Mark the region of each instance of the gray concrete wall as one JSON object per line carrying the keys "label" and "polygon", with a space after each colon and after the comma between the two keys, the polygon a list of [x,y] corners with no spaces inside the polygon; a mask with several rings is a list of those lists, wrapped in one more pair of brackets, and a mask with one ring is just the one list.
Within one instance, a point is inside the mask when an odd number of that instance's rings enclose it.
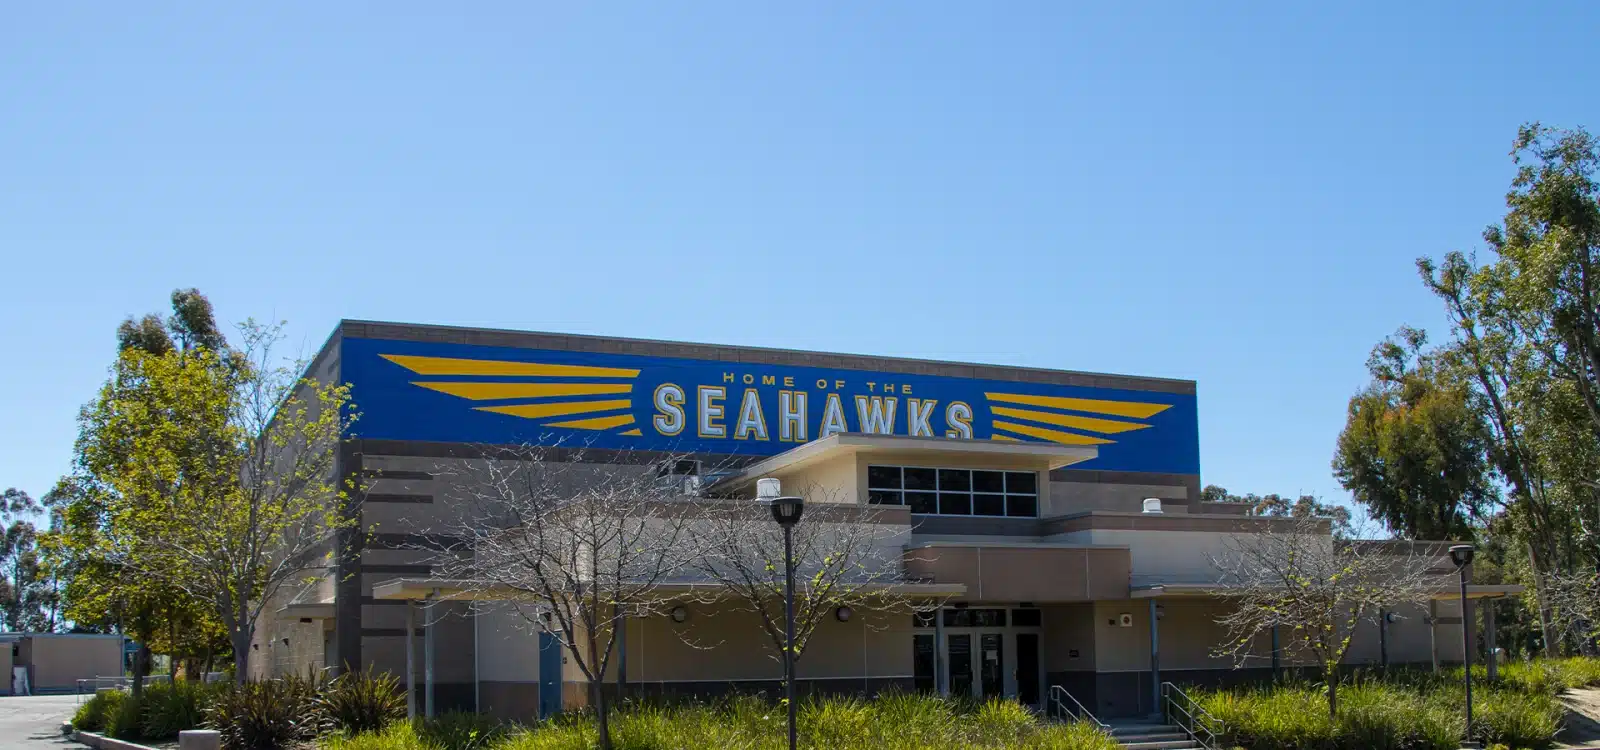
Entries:
{"label": "gray concrete wall", "polygon": [[29,646],[26,663],[31,667],[34,692],[65,692],[77,690],[76,680],[103,676],[118,676],[122,674],[122,640],[119,636],[51,635],[35,634],[24,638]]}

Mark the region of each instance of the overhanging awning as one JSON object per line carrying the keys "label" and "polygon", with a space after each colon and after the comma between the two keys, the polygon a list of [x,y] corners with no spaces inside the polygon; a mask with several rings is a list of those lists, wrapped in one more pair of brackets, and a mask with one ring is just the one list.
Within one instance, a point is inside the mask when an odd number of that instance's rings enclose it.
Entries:
{"label": "overhanging awning", "polygon": [[1047,471],[1098,458],[1098,448],[1094,446],[1036,442],[900,436],[863,433],[838,433],[814,440],[746,467],[736,473],[719,479],[713,487],[736,487],[762,477],[790,471],[844,455],[916,455],[920,459],[935,463],[943,459],[985,459],[997,467],[1014,466],[1019,469]]}
{"label": "overhanging awning", "polygon": [[[529,594],[511,588],[468,579],[428,579],[397,579],[377,584],[373,587],[373,599],[382,600],[503,601],[528,600]],[[966,586],[958,584],[928,583],[902,583],[894,584],[872,583],[861,586],[855,590],[866,595],[881,594],[914,598],[940,598],[966,594]],[[702,594],[712,596],[728,591],[722,584],[703,582],[670,582],[657,585],[654,590],[664,595],[683,594]]]}
{"label": "overhanging awning", "polygon": [[283,619],[332,619],[334,615],[334,602],[308,602],[289,604],[277,610],[277,615]]}
{"label": "overhanging awning", "polygon": [[[1139,585],[1132,588],[1130,598],[1137,599],[1168,597],[1225,597],[1237,594],[1239,587],[1216,583],[1163,583]],[[1519,585],[1468,585],[1467,599],[1490,599],[1516,595],[1522,593],[1526,587]],[[1429,594],[1429,599],[1446,601],[1459,599],[1461,595],[1458,587],[1438,588]]]}

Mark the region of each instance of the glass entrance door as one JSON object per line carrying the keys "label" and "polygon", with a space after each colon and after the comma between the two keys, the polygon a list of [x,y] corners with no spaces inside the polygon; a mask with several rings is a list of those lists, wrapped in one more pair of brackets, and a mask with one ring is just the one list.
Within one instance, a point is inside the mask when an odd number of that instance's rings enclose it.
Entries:
{"label": "glass entrance door", "polygon": [[1005,693],[1004,674],[1004,634],[997,632],[979,634],[980,653],[979,658],[980,664],[978,689],[980,698],[985,700],[1000,697]]}
{"label": "glass entrance door", "polygon": [[1026,705],[1040,705],[1040,671],[1039,634],[1018,632],[1016,636],[1016,665],[1015,672],[1017,700]]}
{"label": "glass entrance door", "polygon": [[948,634],[949,691],[951,695],[957,697],[976,697],[972,653],[972,635],[968,633]]}
{"label": "glass entrance door", "polygon": [[935,627],[933,614],[918,614],[912,621],[918,630],[913,639],[914,680],[919,690],[931,692],[939,687],[937,677],[944,677],[943,685],[951,696],[976,699],[1011,698],[1030,706],[1041,707],[1043,683],[1042,643],[1040,609],[1030,608],[993,608],[944,609],[942,628]]}
{"label": "glass entrance door", "polygon": [[1005,681],[1008,662],[1006,656],[1006,634],[1000,631],[951,633],[947,634],[950,694],[954,696],[969,697],[983,700],[1014,695]]}

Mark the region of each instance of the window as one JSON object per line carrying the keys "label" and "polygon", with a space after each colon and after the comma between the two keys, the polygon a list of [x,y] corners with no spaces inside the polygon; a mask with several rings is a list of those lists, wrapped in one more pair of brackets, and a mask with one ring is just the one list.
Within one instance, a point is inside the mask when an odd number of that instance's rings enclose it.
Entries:
{"label": "window", "polygon": [[959,609],[955,608],[944,609],[944,626],[949,627],[1006,627],[1006,610],[989,608],[984,609],[972,608]]}
{"label": "window", "polygon": [[877,505],[905,505],[912,513],[923,514],[1029,518],[1038,516],[1038,475],[1033,472],[929,468],[925,467],[868,466],[868,502]]}
{"label": "window", "polygon": [[[958,628],[1002,628],[1008,625],[1015,627],[1039,627],[1041,623],[1041,610],[1029,607],[1009,609],[1003,608],[946,607],[942,610],[945,627]],[[913,612],[912,625],[916,629],[934,628],[936,619],[935,612]]]}
{"label": "window", "polygon": [[919,634],[914,636],[914,688],[918,693],[932,694],[935,690],[935,681],[934,674],[936,667],[934,636],[930,634]]}

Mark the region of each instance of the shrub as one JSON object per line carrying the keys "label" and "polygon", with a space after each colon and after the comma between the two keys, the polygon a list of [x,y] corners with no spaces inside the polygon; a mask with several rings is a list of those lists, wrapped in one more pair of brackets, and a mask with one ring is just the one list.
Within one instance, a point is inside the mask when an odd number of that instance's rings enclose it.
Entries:
{"label": "shrub", "polygon": [[127,694],[119,690],[110,690],[103,692],[98,692],[81,705],[75,713],[71,723],[78,731],[101,732],[105,730],[107,715],[119,712],[121,703],[127,698]]}
{"label": "shrub", "polygon": [[1329,748],[1334,746],[1335,728],[1327,710],[1326,698],[1320,691],[1307,687],[1284,686],[1251,690],[1237,693],[1196,691],[1195,696],[1202,706],[1219,724],[1210,727],[1226,745],[1240,745],[1257,750],[1300,750],[1304,748]]}
{"label": "shrub", "polygon": [[429,744],[419,737],[410,722],[393,722],[380,731],[351,735],[334,735],[324,740],[320,746],[326,750],[440,750],[437,745]]}
{"label": "shrub", "polygon": [[1072,722],[1074,723],[1044,726],[1035,734],[1020,743],[1018,747],[1041,750],[1119,750],[1122,746],[1098,728],[1086,722]]}
{"label": "shrub", "polygon": [[152,686],[148,685],[142,687],[140,695],[136,697],[130,692],[112,708],[108,708],[105,718],[104,734],[118,739],[131,740],[141,739],[141,717],[147,698]]}
{"label": "shrub", "polygon": [[446,750],[477,750],[485,748],[507,735],[513,727],[490,716],[468,712],[448,712],[430,719],[419,722],[416,733],[425,743]]}
{"label": "shrub", "polygon": [[406,698],[400,688],[398,678],[388,673],[375,673],[369,665],[366,671],[342,675],[328,684],[319,700],[323,712],[336,727],[350,734],[378,731],[406,715]]}
{"label": "shrub", "polygon": [[978,706],[969,716],[970,738],[975,744],[1008,747],[1035,733],[1037,729],[1037,720],[1031,712],[1016,701],[993,699]]}
{"label": "shrub", "polygon": [[[1193,691],[1200,703],[1218,722],[1213,728],[1227,745],[1240,745],[1257,750],[1455,750],[1465,732],[1459,669],[1452,678],[1448,673],[1442,676],[1402,673],[1385,680],[1369,674],[1340,689],[1340,711],[1336,720],[1328,717],[1325,696],[1320,687],[1289,685],[1238,691]],[[1484,685],[1475,690],[1472,740],[1518,748],[1549,748],[1560,728],[1564,709],[1552,690],[1564,680],[1577,679],[1575,670],[1557,665],[1527,665],[1496,686]]]}
{"label": "shrub", "polygon": [[315,739],[328,728],[328,723],[321,710],[317,697],[321,684],[314,678],[289,677],[284,679],[247,683],[233,686],[219,693],[206,712],[207,724],[221,733],[223,746],[229,750],[278,750]]}
{"label": "shrub", "polygon": [[191,681],[180,681],[172,684],[162,683],[148,686],[144,689],[140,714],[140,731],[143,738],[150,740],[162,740],[176,737],[179,732],[199,727],[204,721],[204,711],[210,701],[220,690],[217,686]]}
{"label": "shrub", "polygon": [[[1119,746],[1098,728],[1085,724],[1054,724],[1041,722],[1021,706],[1004,701],[976,704],[892,691],[874,700],[845,697],[806,700],[798,712],[800,737],[805,747],[850,750],[885,748],[931,750],[955,747],[1049,750],[1114,750]],[[784,746],[787,714],[782,705],[749,696],[736,696],[709,704],[622,704],[610,720],[615,746],[620,750],[661,750],[681,748],[708,748],[712,750],[770,750]],[[493,743],[494,750],[590,750],[596,743],[593,715],[575,711],[532,729],[518,729]],[[329,750],[412,750],[421,746],[395,744],[354,747],[329,743]]]}
{"label": "shrub", "polygon": [[1473,704],[1474,708],[1473,739],[1487,745],[1502,744],[1518,748],[1532,748],[1536,750],[1553,746],[1555,736],[1561,729],[1565,711],[1561,703],[1549,696],[1505,690],[1475,691]]}

